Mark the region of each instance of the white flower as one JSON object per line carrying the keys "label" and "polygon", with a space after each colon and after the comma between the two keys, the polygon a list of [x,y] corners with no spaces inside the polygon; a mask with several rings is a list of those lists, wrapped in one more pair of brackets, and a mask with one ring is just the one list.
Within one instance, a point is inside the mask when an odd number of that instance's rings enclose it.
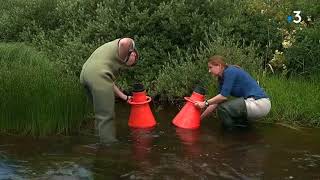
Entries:
{"label": "white flower", "polygon": [[307,20],[308,22],[312,21],[311,16],[307,16]]}
{"label": "white flower", "polygon": [[286,65],[284,64],[282,64],[282,68],[285,69],[286,69]]}
{"label": "white flower", "polygon": [[280,55],[284,53],[278,50],[275,50],[275,55]]}
{"label": "white flower", "polygon": [[289,40],[285,40],[282,42],[282,46],[285,48],[288,48],[292,46],[292,42],[288,41]]}

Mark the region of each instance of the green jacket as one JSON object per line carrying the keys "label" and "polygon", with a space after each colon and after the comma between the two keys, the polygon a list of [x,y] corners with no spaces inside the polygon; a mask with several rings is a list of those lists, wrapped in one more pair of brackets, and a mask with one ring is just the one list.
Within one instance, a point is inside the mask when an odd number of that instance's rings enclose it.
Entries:
{"label": "green jacket", "polygon": [[84,79],[88,79],[105,78],[110,79],[113,81],[115,80],[120,68],[125,67],[125,64],[121,63],[122,61],[118,55],[118,44],[120,39],[116,39],[116,40],[106,43],[95,50],[88,59],[83,66],[82,69],[80,77],[80,78],[82,82],[84,76],[86,78]]}

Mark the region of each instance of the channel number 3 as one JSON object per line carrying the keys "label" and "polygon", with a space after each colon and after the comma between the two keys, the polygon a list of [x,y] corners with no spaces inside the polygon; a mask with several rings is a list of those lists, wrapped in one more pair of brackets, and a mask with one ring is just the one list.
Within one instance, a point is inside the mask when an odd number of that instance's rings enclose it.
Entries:
{"label": "channel number 3", "polygon": [[293,21],[295,23],[300,23],[302,19],[300,15],[301,11],[293,11],[294,14],[295,12],[295,16],[293,17],[295,17]]}

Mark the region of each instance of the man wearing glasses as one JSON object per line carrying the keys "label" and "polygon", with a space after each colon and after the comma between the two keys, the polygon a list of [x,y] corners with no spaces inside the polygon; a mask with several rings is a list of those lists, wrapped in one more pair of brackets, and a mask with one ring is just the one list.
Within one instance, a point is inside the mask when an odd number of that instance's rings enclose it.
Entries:
{"label": "man wearing glasses", "polygon": [[95,126],[100,138],[100,143],[107,144],[117,141],[115,131],[114,116],[115,94],[124,100],[128,101],[130,97],[124,94],[114,83],[116,76],[121,68],[134,66],[137,62],[139,56],[135,46],[134,40],[130,38],[120,38],[104,44],[95,50],[84,64],[80,76],[80,83],[84,86],[87,93],[94,106],[95,120]]}

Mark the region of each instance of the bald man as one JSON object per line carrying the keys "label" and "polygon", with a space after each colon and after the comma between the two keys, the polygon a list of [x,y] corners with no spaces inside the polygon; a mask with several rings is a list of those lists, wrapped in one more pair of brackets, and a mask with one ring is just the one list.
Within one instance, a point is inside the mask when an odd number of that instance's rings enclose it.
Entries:
{"label": "bald man", "polygon": [[104,44],[95,50],[84,64],[80,76],[80,81],[83,85],[94,106],[95,120],[95,125],[99,135],[101,144],[108,144],[117,141],[116,137],[114,119],[114,114],[115,94],[122,99],[127,101],[130,98],[122,92],[114,83],[117,74],[120,68],[134,66],[138,59],[138,53],[136,49],[134,40],[130,38],[120,38]]}

